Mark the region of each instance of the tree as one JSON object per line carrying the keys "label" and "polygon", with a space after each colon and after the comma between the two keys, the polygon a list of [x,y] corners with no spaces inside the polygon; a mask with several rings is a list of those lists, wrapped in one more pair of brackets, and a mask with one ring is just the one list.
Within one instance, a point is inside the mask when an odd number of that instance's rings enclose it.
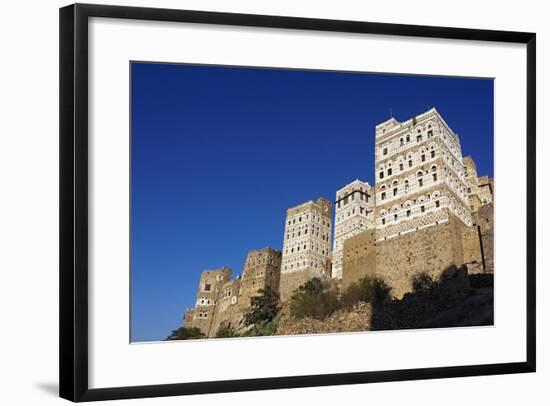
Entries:
{"label": "tree", "polygon": [[227,338],[240,337],[232,327],[223,326],[221,327],[220,327],[216,333],[215,339],[216,338]]}
{"label": "tree", "polygon": [[374,305],[387,301],[391,298],[390,295],[391,288],[380,278],[365,276],[357,282],[353,282],[341,295],[341,305],[344,307],[350,307],[360,302],[370,303]]}
{"label": "tree", "polygon": [[250,302],[251,306],[249,311],[244,315],[244,324],[247,326],[256,325],[262,323],[269,323],[276,317],[280,310],[280,299],[278,293],[270,287],[258,290],[259,295],[251,298]]}
{"label": "tree", "polygon": [[276,333],[281,316],[280,315],[269,321],[263,321],[258,323],[254,325],[248,330],[241,335],[245,337],[268,336],[272,336]]}
{"label": "tree", "polygon": [[198,339],[206,337],[200,330],[199,328],[195,327],[189,328],[185,327],[181,327],[175,330],[172,330],[171,334],[165,339],[166,341],[177,340]]}
{"label": "tree", "polygon": [[321,293],[324,289],[325,287],[321,279],[317,277],[314,277],[299,287],[298,290],[301,292],[313,295],[317,295]]}
{"label": "tree", "polygon": [[291,315],[297,318],[311,317],[317,319],[323,319],[329,316],[339,308],[338,294],[335,288],[331,283],[322,281],[320,278],[312,278],[295,290],[291,298],[290,305]]}

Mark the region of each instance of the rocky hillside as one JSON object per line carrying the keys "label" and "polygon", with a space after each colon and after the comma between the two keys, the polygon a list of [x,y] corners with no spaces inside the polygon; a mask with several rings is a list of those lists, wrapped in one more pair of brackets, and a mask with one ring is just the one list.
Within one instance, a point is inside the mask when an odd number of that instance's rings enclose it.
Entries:
{"label": "rocky hillside", "polygon": [[275,335],[315,334],[320,333],[357,332],[370,330],[370,324],[372,313],[372,308],[370,304],[364,303],[360,303],[351,308],[339,310],[323,320],[308,318],[296,319],[290,316],[288,309],[284,309]]}
{"label": "rocky hillside", "polygon": [[356,332],[374,330],[450,327],[493,325],[493,274],[469,275],[465,268],[458,269],[454,268],[439,283],[428,288],[406,294],[401,300],[393,300],[373,307],[367,303],[359,303],[348,309],[341,309],[324,319],[305,318],[297,319],[292,317],[287,307],[283,308],[276,335],[314,334],[322,333]]}

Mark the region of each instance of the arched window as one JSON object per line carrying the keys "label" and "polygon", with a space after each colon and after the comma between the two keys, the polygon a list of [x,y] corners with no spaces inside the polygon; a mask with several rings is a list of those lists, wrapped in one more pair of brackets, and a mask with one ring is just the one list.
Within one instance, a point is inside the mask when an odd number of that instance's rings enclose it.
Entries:
{"label": "arched window", "polygon": [[418,171],[417,173],[417,177],[420,177],[418,178],[422,177],[423,174],[422,171]]}
{"label": "arched window", "polygon": [[379,168],[379,179],[383,179],[384,177],[384,165],[381,165]]}

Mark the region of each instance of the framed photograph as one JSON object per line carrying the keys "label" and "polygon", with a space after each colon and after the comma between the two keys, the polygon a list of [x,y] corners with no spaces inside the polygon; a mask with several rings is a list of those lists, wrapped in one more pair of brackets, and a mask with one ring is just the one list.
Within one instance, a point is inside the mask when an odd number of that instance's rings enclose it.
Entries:
{"label": "framed photograph", "polygon": [[530,33],[257,15],[77,4],[60,9],[60,396],[73,401],[86,401],[530,372],[535,372],[535,33]]}

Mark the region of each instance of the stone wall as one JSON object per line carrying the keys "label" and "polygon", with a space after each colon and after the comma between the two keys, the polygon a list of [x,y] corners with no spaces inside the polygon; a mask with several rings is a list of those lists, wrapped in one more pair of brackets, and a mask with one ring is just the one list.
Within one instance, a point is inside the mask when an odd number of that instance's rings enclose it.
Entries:
{"label": "stone wall", "polygon": [[447,222],[422,229],[391,240],[379,241],[376,252],[376,274],[384,279],[392,288],[392,294],[398,298],[412,289],[412,278],[425,271],[434,277],[439,277],[439,274],[452,265],[459,266],[463,264],[462,239],[462,233],[465,225],[451,213]]}
{"label": "stone wall", "polygon": [[223,327],[230,327],[241,333],[248,328],[243,323],[244,316],[250,307],[250,299],[258,294],[260,289],[269,287],[279,292],[281,264],[281,252],[270,248],[265,248],[260,250],[249,251],[243,271],[242,278],[231,279],[231,270],[227,268],[210,271],[204,271],[199,282],[196,305],[194,309],[187,310],[184,319],[184,326],[189,327],[198,327],[206,337],[215,337],[219,329]]}
{"label": "stone wall", "polygon": [[344,287],[366,275],[376,276],[381,278],[392,287],[392,295],[398,298],[410,290],[413,277],[425,272],[436,278],[446,269],[452,266],[461,266],[464,262],[464,249],[463,238],[465,227],[463,223],[452,214],[448,212],[448,221],[399,236],[392,239],[375,242],[375,233],[371,230],[360,234],[344,243],[344,270],[343,283]]}
{"label": "stone wall", "polygon": [[293,272],[285,272],[281,273],[280,282],[280,296],[281,302],[288,302],[292,296],[293,292],[307,281],[313,278],[318,278],[330,281],[331,277],[332,264],[330,259],[322,259],[318,268],[307,267]]}
{"label": "stone wall", "polygon": [[494,272],[494,203],[481,206],[476,215],[476,223],[478,228],[483,250],[484,267],[484,271],[489,272]]}
{"label": "stone wall", "polygon": [[193,312],[193,319],[191,320],[190,327],[198,327],[207,337],[211,333],[212,323],[216,317],[217,305],[220,293],[224,284],[230,280],[232,272],[230,268],[222,268],[214,270],[207,270],[202,272],[198,288],[196,305]]}
{"label": "stone wall", "polygon": [[343,264],[344,270],[342,280],[342,288],[346,288],[352,283],[357,281],[363,277],[368,273],[374,277],[376,269],[376,236],[375,231],[371,229],[361,233],[345,241],[344,245]]}
{"label": "stone wall", "polygon": [[464,249],[465,263],[468,267],[469,273],[490,272],[494,272],[494,220],[493,215],[494,205],[491,203],[479,207],[477,211],[473,216],[474,226],[466,230],[464,237]]}
{"label": "stone wall", "polygon": [[291,298],[292,294],[295,289],[309,280],[313,277],[312,271],[310,268],[307,268],[296,271],[283,273],[281,276],[280,285],[280,293],[281,301],[286,302]]}
{"label": "stone wall", "polygon": [[478,273],[483,271],[483,263],[481,254],[479,234],[478,231],[477,226],[474,225],[473,227],[466,227],[464,231],[463,240],[464,263],[468,268],[468,273]]}
{"label": "stone wall", "polygon": [[186,326],[190,326],[193,320],[194,316],[195,309],[187,309],[184,315],[184,325]]}
{"label": "stone wall", "polygon": [[244,266],[239,294],[239,301],[242,306],[249,306],[251,298],[257,295],[260,289],[270,288],[278,292],[279,290],[281,267],[281,252],[270,248],[265,248],[261,250],[249,252]]}
{"label": "stone wall", "polygon": [[338,310],[328,317],[323,320],[314,319],[308,317],[300,319],[293,318],[289,313],[288,309],[284,309],[276,331],[276,335],[316,334],[323,333],[339,333],[360,332],[369,331],[371,326],[372,308],[370,304],[360,302],[351,308]]}
{"label": "stone wall", "polygon": [[240,307],[238,301],[238,295],[241,283],[240,279],[233,280],[230,280],[223,284],[223,285],[218,293],[218,298],[213,311],[213,319],[209,331],[204,333],[210,337],[214,337],[222,324],[234,318],[240,311]]}

